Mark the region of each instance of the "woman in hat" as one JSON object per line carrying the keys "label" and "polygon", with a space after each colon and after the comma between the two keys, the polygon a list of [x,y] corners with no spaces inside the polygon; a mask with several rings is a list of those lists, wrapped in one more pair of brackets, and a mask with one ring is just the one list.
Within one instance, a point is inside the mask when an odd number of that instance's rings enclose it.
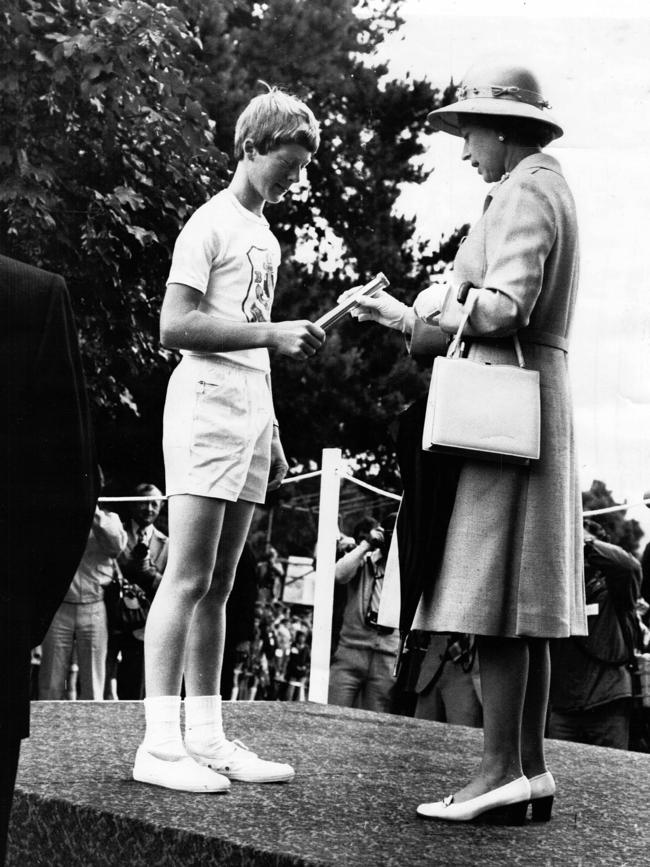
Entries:
{"label": "woman in hat", "polygon": [[410,335],[417,319],[436,325],[450,336],[458,329],[464,309],[457,289],[468,280],[479,292],[464,334],[468,357],[480,362],[516,364],[512,335],[519,335],[527,366],[541,373],[541,457],[527,466],[463,458],[439,569],[425,590],[412,627],[432,632],[475,633],[479,655],[484,716],[483,759],[474,777],[452,796],[417,807],[419,816],[456,821],[491,818],[523,823],[531,800],[533,820],[549,820],[556,786],[545,762],[543,741],[550,675],[548,639],[586,633],[582,570],[581,506],[567,368],[567,347],[577,288],[578,244],[574,202],[557,160],[541,149],[563,132],[550,114],[536,79],[527,69],[484,65],[473,68],[465,77],[456,102],[428,115],[433,128],[464,138],[462,155],[492,187],[482,214],[457,252],[451,281],[424,289],[411,309],[385,292],[362,301],[354,314],[361,320],[371,319]]}

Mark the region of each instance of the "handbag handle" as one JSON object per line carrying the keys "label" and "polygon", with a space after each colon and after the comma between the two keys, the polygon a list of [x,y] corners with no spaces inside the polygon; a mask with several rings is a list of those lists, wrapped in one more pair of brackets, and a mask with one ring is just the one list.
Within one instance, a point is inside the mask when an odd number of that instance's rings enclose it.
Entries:
{"label": "handbag handle", "polygon": [[[463,305],[463,315],[456,333],[453,338],[449,346],[447,353],[447,357],[452,358],[460,356],[464,328],[467,324],[477,300],[480,290],[467,281],[462,284],[458,291],[458,299]],[[515,332],[512,337],[519,367],[525,368],[525,360],[518,336]]]}

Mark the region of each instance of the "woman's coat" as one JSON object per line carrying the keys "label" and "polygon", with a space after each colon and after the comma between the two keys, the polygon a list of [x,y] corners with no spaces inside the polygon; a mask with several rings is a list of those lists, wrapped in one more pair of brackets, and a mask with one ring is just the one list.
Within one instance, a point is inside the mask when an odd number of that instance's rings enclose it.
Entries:
{"label": "woman's coat", "polygon": [[462,468],[439,574],[428,583],[414,622],[414,628],[443,632],[467,632],[484,635],[558,637],[586,633],[583,573],[581,504],[566,353],[577,288],[578,268],[578,241],[574,201],[557,161],[543,152],[524,159],[492,189],[483,214],[459,249],[454,265],[454,284],[447,294],[439,320],[442,330],[452,335],[457,330],[464,310],[456,298],[458,285],[468,280],[481,289],[465,333],[468,339],[470,359],[494,363],[517,363],[511,334],[519,334],[527,366],[541,373],[541,458],[527,467],[468,459]]}

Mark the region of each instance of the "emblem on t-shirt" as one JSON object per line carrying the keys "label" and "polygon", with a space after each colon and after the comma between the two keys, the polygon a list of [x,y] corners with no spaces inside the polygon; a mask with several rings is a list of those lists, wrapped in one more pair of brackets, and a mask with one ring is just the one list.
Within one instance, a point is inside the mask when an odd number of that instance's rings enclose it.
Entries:
{"label": "emblem on t-shirt", "polygon": [[252,246],[247,253],[251,268],[251,275],[248,288],[242,307],[244,314],[248,322],[263,322],[270,321],[270,313],[273,300],[275,283],[275,271],[271,251]]}

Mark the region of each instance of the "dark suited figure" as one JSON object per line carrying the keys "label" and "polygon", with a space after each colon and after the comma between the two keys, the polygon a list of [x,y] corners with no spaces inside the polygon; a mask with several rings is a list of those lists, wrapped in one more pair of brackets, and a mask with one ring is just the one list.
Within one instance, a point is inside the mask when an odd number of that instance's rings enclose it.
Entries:
{"label": "dark suited figure", "polygon": [[[76,330],[65,282],[61,277],[0,255],[0,452],[2,459],[0,485],[0,863],[4,862],[7,832],[21,740],[29,735],[30,650],[42,642],[51,620],[69,585],[86,546],[98,492],[97,477],[87,399]],[[38,545],[34,539],[34,528],[38,526]]]}
{"label": "dark suited figure", "polygon": [[240,658],[239,651],[242,646],[252,646],[255,638],[256,603],[258,591],[258,581],[257,562],[251,544],[247,540],[237,566],[234,584],[226,606],[226,630],[220,688],[222,696],[230,697],[233,692],[235,678],[234,671]]}
{"label": "dark suited figure", "polygon": [[[168,537],[154,526],[162,506],[163,494],[154,484],[142,483],[136,486],[133,495],[137,497],[156,497],[152,500],[133,501],[129,506],[129,517],[124,525],[127,535],[126,546],[117,559],[118,564],[123,576],[128,582],[139,585],[152,602],[167,564],[168,550]],[[115,673],[118,699],[138,700],[144,698],[144,630],[138,630],[134,633],[123,632],[110,636],[107,666],[108,676]],[[121,661],[117,662],[117,653],[121,651]]]}

